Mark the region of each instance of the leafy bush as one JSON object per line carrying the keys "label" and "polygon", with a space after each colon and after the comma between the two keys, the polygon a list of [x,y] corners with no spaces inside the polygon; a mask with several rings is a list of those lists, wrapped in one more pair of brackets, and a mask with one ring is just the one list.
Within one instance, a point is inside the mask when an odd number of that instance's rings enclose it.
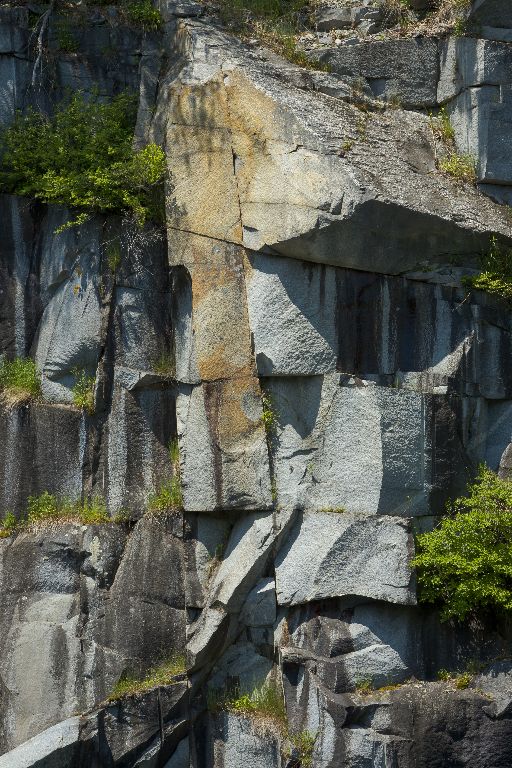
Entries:
{"label": "leafy bush", "polygon": [[467,688],[470,684],[473,678],[472,674],[470,672],[458,673],[453,673],[448,671],[444,669],[440,669],[437,674],[438,680],[445,682],[453,682],[455,686],[458,690],[462,690]]}
{"label": "leafy bush", "polygon": [[35,363],[31,358],[16,358],[13,360],[3,360],[0,364],[0,391],[1,399],[12,405],[20,404],[39,397],[41,393],[41,387],[40,376]]}
{"label": "leafy bush", "polygon": [[457,499],[448,505],[448,516],[431,532],[417,536],[418,553],[411,563],[417,568],[420,601],[441,605],[441,620],[453,618],[462,620],[471,613],[486,609],[496,612],[507,612],[512,610],[512,481],[501,479],[493,472],[482,464],[474,483],[469,485],[467,495]]}
{"label": "leafy bush", "polygon": [[463,284],[470,288],[481,290],[500,297],[508,301],[512,301],[512,249],[502,247],[495,236],[492,236],[489,250],[482,260],[483,271],[478,275],[463,278]]}
{"label": "leafy bush", "polygon": [[130,22],[135,25],[147,30],[158,30],[162,24],[163,20],[159,10],[154,8],[150,0],[134,0],[134,2],[129,2],[126,6],[126,14]]}
{"label": "leafy bush", "polygon": [[114,688],[107,701],[116,701],[126,696],[130,696],[142,693],[158,687],[173,684],[175,676],[183,674],[186,670],[185,657],[181,654],[173,653],[170,657],[150,669],[145,677],[141,678],[130,674],[123,675]]}
{"label": "leafy bush", "polygon": [[133,213],[141,226],[147,218],[158,218],[160,214],[156,190],[163,178],[165,167],[165,158],[162,149],[153,143],[136,152],[131,148],[136,114],[136,102],[133,96],[127,93],[120,94],[109,103],[101,103],[97,98],[87,102],[80,92],[58,106],[55,115],[50,118],[34,110],[18,114],[13,125],[5,130],[0,137],[0,151],[2,162],[0,173],[0,189],[5,192],[34,197],[48,203],[59,203],[86,211],[124,211]]}
{"label": "leafy bush", "polygon": [[75,368],[72,372],[75,377],[75,383],[72,389],[73,404],[78,408],[85,411],[91,415],[94,411],[95,405],[94,398],[95,377],[88,376],[84,370]]}

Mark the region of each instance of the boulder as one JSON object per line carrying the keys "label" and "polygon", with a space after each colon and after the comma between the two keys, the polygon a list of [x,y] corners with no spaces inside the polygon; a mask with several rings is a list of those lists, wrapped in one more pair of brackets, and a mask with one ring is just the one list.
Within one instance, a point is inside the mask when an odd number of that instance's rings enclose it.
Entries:
{"label": "boulder", "polygon": [[276,557],[276,585],[277,601],[279,605],[294,605],[327,598],[354,595],[406,605],[415,603],[414,581],[408,563],[413,551],[412,535],[406,522],[398,518],[385,517],[377,518],[364,518],[346,513],[318,513],[306,513],[294,526]]}

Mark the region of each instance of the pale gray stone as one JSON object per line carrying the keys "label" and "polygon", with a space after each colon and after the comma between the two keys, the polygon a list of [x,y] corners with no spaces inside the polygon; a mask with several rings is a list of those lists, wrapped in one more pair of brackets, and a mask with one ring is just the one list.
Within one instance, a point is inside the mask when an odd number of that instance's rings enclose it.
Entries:
{"label": "pale gray stone", "polygon": [[469,20],[474,23],[488,26],[508,28],[512,28],[512,10],[509,5],[501,0],[475,0],[472,4]]}
{"label": "pale gray stone", "polygon": [[320,8],[315,15],[315,25],[317,30],[322,31],[327,31],[335,29],[339,29],[350,28],[354,22],[353,13],[351,7],[332,7]]}
{"label": "pale gray stone", "polygon": [[57,724],[40,733],[14,749],[0,757],[0,768],[70,768],[78,745],[80,717],[73,717]]}
{"label": "pale gray stone", "polygon": [[413,550],[412,535],[406,522],[397,518],[364,518],[346,513],[307,513],[296,524],[277,556],[276,563],[276,589],[278,605],[293,605],[326,598],[355,595],[402,604],[415,604],[412,574],[408,562]]}
{"label": "pale gray stone", "polygon": [[262,656],[255,651],[255,647],[251,643],[237,642],[230,647],[223,655],[213,669],[208,680],[208,688],[213,691],[224,691],[230,687],[235,687],[242,692],[252,692],[255,688],[259,689],[265,683],[273,668],[273,663],[271,659]]}
{"label": "pale gray stone", "polygon": [[399,101],[403,106],[416,108],[434,106],[436,102],[438,51],[436,41],[424,38],[388,41],[365,42],[351,46],[341,46],[315,54],[315,57],[329,64],[332,71],[342,76],[357,75],[367,80],[375,97],[387,100],[394,99]]}
{"label": "pale gray stone", "polygon": [[266,578],[257,583],[248,595],[241,614],[241,621],[248,626],[253,627],[257,627],[273,625],[276,620],[276,607],[275,580],[271,578]]}
{"label": "pale gray stone", "polygon": [[218,718],[222,740],[219,745],[218,759],[225,768],[273,768],[280,768],[281,764],[279,739],[272,733],[263,734],[258,732],[252,725],[250,720],[228,713],[222,713]]}

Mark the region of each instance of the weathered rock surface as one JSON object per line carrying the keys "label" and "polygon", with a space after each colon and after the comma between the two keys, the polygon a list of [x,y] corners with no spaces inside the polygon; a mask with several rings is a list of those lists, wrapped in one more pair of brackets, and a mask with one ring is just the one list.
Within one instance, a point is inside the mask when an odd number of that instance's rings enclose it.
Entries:
{"label": "weathered rock surface", "polygon": [[[41,371],[43,396],[39,402],[0,411],[0,517],[9,509],[23,516],[29,495],[105,496],[111,514],[126,510],[131,522],[94,526],[71,524],[24,530],[0,542],[0,767],[49,768],[297,768],[311,759],[311,768],[511,767],[510,628],[495,621],[440,624],[437,610],[416,605],[413,527],[431,529],[449,499],[461,493],[481,460],[506,475],[512,442],[511,323],[505,303],[464,287],[463,276],[474,274],[495,235],[503,248],[512,242],[507,210],[437,169],[438,150],[425,109],[445,105],[453,121],[457,150],[478,156],[478,179],[493,199],[509,199],[510,16],[503,3],[484,0],[471,4],[474,37],[375,39],[370,35],[388,21],[378,2],[353,2],[319,12],[319,26],[352,25],[367,39],[311,48],[306,55],[331,62],[332,73],[308,71],[223,33],[199,3],[158,1],[164,21],[159,31],[140,30],[121,7],[76,8],[50,18],[43,67],[31,88],[35,54],[30,7],[0,8],[0,124],[10,123],[17,108],[36,104],[49,111],[68,87],[108,98],[128,87],[140,93],[134,145],[155,139],[167,154],[166,227],[137,228],[116,216],[93,216],[85,225],[54,234],[72,213],[8,195],[0,195],[0,355],[34,357]],[[171,684],[113,702],[104,701],[122,675],[141,676],[172,653],[186,654],[188,670]],[[287,725],[217,710],[226,696],[238,696],[266,684],[284,695]],[[179,472],[184,514],[143,516],[148,499]],[[72,404],[77,368],[94,378],[95,413],[82,413]],[[467,691],[435,680],[441,667],[455,674],[479,668]],[[297,734],[310,741],[309,756],[298,753]]]}

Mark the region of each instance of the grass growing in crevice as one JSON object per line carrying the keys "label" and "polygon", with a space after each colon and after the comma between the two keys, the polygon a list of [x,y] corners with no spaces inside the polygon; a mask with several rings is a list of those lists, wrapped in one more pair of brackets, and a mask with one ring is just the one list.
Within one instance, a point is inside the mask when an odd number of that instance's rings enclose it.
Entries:
{"label": "grass growing in crevice", "polygon": [[163,352],[154,364],[153,369],[155,373],[164,378],[173,378],[175,374],[175,363],[174,356],[169,352]]}
{"label": "grass growing in crevice", "polygon": [[180,458],[178,437],[171,439],[168,450],[169,454],[169,460],[172,468],[173,474],[171,478],[160,485],[159,489],[154,493],[149,496],[147,504],[147,513],[158,517],[178,512],[183,509],[183,496],[181,479]]}
{"label": "grass growing in crevice", "polygon": [[12,360],[2,360],[0,363],[0,402],[13,407],[39,398],[41,394],[41,377],[34,361],[30,358],[21,358],[19,357]]}
{"label": "grass growing in crevice", "polygon": [[477,179],[476,172],[476,162],[474,156],[467,154],[460,154],[456,152],[451,152],[445,157],[439,159],[439,169],[451,176],[456,180],[460,182],[466,182],[470,184],[475,184]]}
{"label": "grass growing in crevice", "polygon": [[468,688],[474,676],[469,672],[450,672],[444,669],[438,670],[437,676],[438,680],[444,682],[452,682],[457,690],[462,690]]}
{"label": "grass growing in crevice", "polygon": [[108,702],[114,702],[128,696],[132,696],[144,693],[156,688],[169,685],[174,683],[176,677],[185,673],[186,667],[185,656],[176,652],[150,669],[149,669],[145,676],[141,677],[127,673],[121,677],[114,687],[107,699]]}
{"label": "grass growing in crevice", "polygon": [[122,6],[127,19],[133,25],[148,31],[154,31],[159,30],[163,23],[163,19],[159,10],[154,8],[150,0],[134,0]]}
{"label": "grass growing in crevice", "polygon": [[283,693],[281,688],[275,681],[268,681],[250,691],[234,688],[228,691],[208,689],[207,702],[209,711],[215,713],[223,710],[242,716],[259,723],[260,726],[267,727],[271,730],[276,730],[282,735],[287,735],[287,716]]}
{"label": "grass growing in crevice", "polygon": [[313,759],[313,754],[316,737],[316,734],[313,734],[307,731],[303,731],[296,734],[289,734],[288,737],[293,747],[293,753],[294,760],[298,760],[298,765],[302,768],[311,768]]}
{"label": "grass growing in crevice", "polygon": [[23,530],[36,530],[57,524],[76,523],[87,525],[99,525],[121,523],[127,522],[128,518],[125,512],[121,512],[113,517],[109,516],[105,500],[99,496],[95,496],[83,499],[72,499],[53,494],[46,491],[38,495],[29,496],[25,513],[17,519],[11,511],[6,512],[3,519],[0,523],[0,538],[4,538]]}
{"label": "grass growing in crevice", "polygon": [[492,236],[491,239],[489,249],[485,255],[481,259],[483,271],[479,274],[474,276],[467,276],[463,278],[463,283],[467,288],[480,290],[503,299],[512,303],[512,249],[504,246],[500,244],[496,236]]}
{"label": "grass growing in crevice", "polygon": [[96,377],[87,375],[83,369],[73,368],[72,373],[75,378],[75,382],[72,388],[72,394],[73,404],[78,408],[85,411],[90,415],[94,414],[95,406],[94,393]]}

